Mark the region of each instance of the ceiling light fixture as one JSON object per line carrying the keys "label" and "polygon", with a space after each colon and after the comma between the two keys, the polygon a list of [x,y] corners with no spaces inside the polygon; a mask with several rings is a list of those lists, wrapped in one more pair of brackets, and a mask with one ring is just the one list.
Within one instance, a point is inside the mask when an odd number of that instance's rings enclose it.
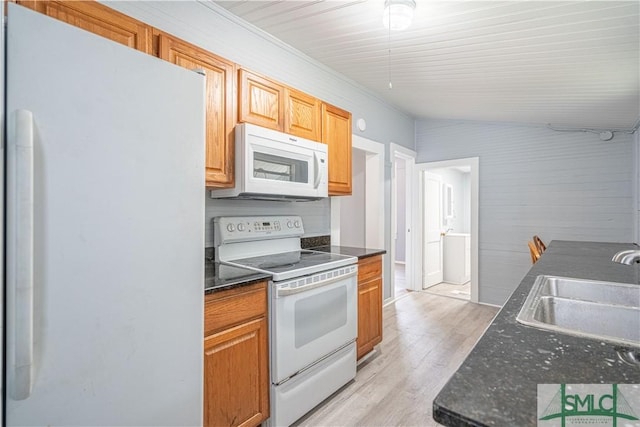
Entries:
{"label": "ceiling light fixture", "polygon": [[415,0],[386,0],[385,3],[383,15],[383,23],[386,29],[387,28],[394,31],[399,31],[408,28],[411,24],[416,4]]}

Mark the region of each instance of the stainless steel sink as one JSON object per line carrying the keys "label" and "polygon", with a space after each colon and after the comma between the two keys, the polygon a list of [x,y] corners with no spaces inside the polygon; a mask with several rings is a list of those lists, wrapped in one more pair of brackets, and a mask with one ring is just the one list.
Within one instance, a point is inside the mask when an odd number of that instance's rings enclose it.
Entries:
{"label": "stainless steel sink", "polygon": [[606,304],[616,304],[635,307],[640,307],[640,286],[620,283],[588,280],[553,276],[538,276],[536,283],[540,282],[540,296],[550,296],[595,302]]}
{"label": "stainless steel sink", "polygon": [[640,347],[640,286],[629,284],[540,275],[536,280],[517,318],[520,323],[566,334],[603,340],[621,345],[628,345]]}

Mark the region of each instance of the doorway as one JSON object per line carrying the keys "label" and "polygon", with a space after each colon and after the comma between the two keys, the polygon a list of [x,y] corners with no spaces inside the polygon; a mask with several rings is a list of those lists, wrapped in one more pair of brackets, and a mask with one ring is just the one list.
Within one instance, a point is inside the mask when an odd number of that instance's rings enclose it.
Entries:
{"label": "doorway", "polygon": [[413,194],[414,188],[414,169],[416,152],[399,145],[390,143],[390,156],[392,165],[391,182],[391,243],[390,247],[391,263],[391,293],[390,298],[398,298],[412,290],[419,290],[420,286],[416,282],[414,274],[415,270],[413,261],[414,257],[413,221],[415,206]]}
{"label": "doorway", "polygon": [[394,278],[393,297],[397,298],[407,293],[406,267],[407,251],[407,234],[406,230],[410,229],[406,219],[407,215],[407,196],[406,192],[407,184],[406,159],[398,157],[394,163],[394,168],[393,172],[395,179],[395,202],[393,208],[395,214],[395,225],[393,228],[393,234],[392,245],[394,245],[394,256],[392,261],[394,264]]}
{"label": "doorway", "polygon": [[425,163],[416,165],[419,185],[420,224],[422,228],[420,235],[422,287],[426,292],[478,302],[478,212],[479,162],[478,158],[467,158],[438,162]]}
{"label": "doorway", "polygon": [[[352,196],[345,196],[331,197],[331,243],[335,245],[363,247],[374,249],[385,249],[385,206],[384,163],[385,153],[383,144],[356,135],[352,136],[352,168],[353,172],[352,191]],[[386,261],[383,255],[383,274],[386,278],[385,266]],[[388,295],[388,286],[385,285],[384,293]]]}
{"label": "doorway", "polygon": [[352,195],[348,196],[331,197],[331,244],[379,249],[384,249],[384,145],[379,143],[353,134],[352,141],[352,166],[353,170]]}

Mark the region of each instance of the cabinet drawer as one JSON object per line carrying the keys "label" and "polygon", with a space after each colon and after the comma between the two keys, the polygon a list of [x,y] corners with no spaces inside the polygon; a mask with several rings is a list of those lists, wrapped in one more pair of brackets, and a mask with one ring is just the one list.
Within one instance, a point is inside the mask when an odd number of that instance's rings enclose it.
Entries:
{"label": "cabinet drawer", "polygon": [[366,258],[358,262],[358,283],[382,276],[382,255]]}
{"label": "cabinet drawer", "polygon": [[205,297],[204,324],[204,335],[206,336],[215,331],[242,323],[250,319],[266,316],[267,308],[267,282],[261,282],[256,284],[211,294]]}

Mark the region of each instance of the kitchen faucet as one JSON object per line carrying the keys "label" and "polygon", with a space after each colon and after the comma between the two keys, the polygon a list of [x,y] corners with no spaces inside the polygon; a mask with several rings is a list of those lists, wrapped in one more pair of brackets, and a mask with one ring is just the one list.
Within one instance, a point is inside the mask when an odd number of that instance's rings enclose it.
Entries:
{"label": "kitchen faucet", "polygon": [[640,262],[640,249],[633,249],[631,250],[624,250],[617,253],[613,256],[612,261],[623,264],[629,265]]}

